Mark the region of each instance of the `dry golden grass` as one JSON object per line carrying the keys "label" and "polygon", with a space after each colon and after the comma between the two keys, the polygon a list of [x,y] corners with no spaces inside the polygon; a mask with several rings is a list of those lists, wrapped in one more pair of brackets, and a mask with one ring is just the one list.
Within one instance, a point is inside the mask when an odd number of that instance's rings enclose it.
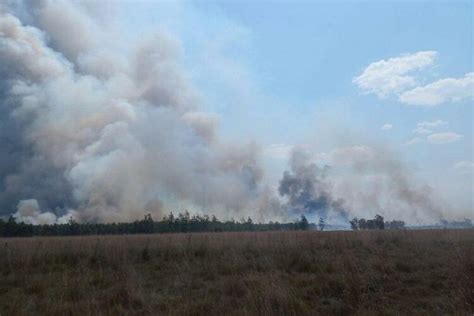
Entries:
{"label": "dry golden grass", "polygon": [[468,314],[474,312],[474,230],[437,230],[431,231],[300,232],[218,233],[123,236],[103,236],[0,239],[0,315],[49,315],[194,314],[236,314],[289,314],[293,315],[316,314]]}

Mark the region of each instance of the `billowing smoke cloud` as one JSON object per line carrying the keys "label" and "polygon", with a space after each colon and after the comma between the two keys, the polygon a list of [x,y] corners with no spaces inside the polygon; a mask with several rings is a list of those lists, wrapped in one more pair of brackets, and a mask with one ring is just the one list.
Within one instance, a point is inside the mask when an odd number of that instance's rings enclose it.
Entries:
{"label": "billowing smoke cloud", "polygon": [[315,215],[322,218],[335,217],[341,219],[347,219],[347,213],[344,208],[344,201],[333,196],[333,189],[327,177],[328,166],[321,168],[316,165],[311,159],[310,155],[305,150],[295,149],[292,153],[290,159],[290,171],[285,171],[279,185],[279,194],[287,199],[286,209],[292,213],[297,214]]}
{"label": "billowing smoke cloud", "polygon": [[412,170],[408,167],[392,152],[378,146],[359,146],[339,147],[327,153],[313,154],[309,148],[303,147],[295,147],[290,154],[290,170],[284,172],[283,176],[279,183],[278,191],[282,197],[286,198],[286,203],[277,205],[274,209],[283,209],[292,214],[305,214],[314,217],[328,218],[335,222],[347,223],[348,216],[361,216],[372,217],[377,213],[382,214],[390,219],[403,219],[413,224],[418,223],[429,223],[440,222],[444,217],[442,213],[442,202],[433,196],[433,190],[428,186],[419,184],[415,178]]}
{"label": "billowing smoke cloud", "polygon": [[359,146],[339,147],[328,153],[320,154],[313,158],[317,161],[326,163],[331,166],[333,187],[334,194],[343,198],[351,214],[367,216],[372,216],[376,213],[383,214],[388,218],[400,218],[412,223],[438,222],[443,219],[442,208],[442,201],[434,197],[432,187],[419,184],[414,175],[413,169],[403,163],[401,159],[393,152],[379,146]]}
{"label": "billowing smoke cloud", "polygon": [[354,216],[363,217],[372,217],[376,214],[382,214],[388,219],[402,219],[411,224],[432,223],[439,223],[445,217],[442,211],[442,201],[433,194],[433,189],[426,185],[421,185],[414,176],[413,169],[408,166],[393,152],[380,146],[355,145],[335,148],[329,152],[317,153],[307,145],[294,147],[289,154],[289,170],[284,172],[279,182],[278,192],[284,201],[276,199],[274,195],[269,194],[260,200],[265,202],[262,211],[268,208],[274,209],[273,215],[282,218],[293,218],[297,215],[305,214],[312,219],[323,217],[333,223],[347,224],[347,219]]}
{"label": "billowing smoke cloud", "polygon": [[41,212],[38,202],[34,199],[27,200],[23,200],[19,202],[17,208],[17,212],[13,216],[17,222],[23,222],[29,224],[40,225],[45,224],[64,223],[68,222],[71,218],[75,218],[77,216],[74,210],[69,210],[67,213],[60,217],[58,217],[54,214],[50,212]]}
{"label": "billowing smoke cloud", "polygon": [[[101,21],[96,19],[89,6],[78,2],[56,1],[27,1],[0,5],[0,157],[0,209],[6,213],[15,213],[15,217],[34,223],[52,222],[68,212],[81,221],[114,221],[131,220],[142,217],[145,211],[160,216],[164,207],[197,207],[201,210],[218,211],[225,210],[227,214],[238,213],[256,200],[262,175],[258,162],[258,147],[253,144],[231,144],[223,142],[216,132],[218,116],[199,111],[199,94],[187,83],[185,71],[178,65],[182,49],[179,42],[169,34],[160,32],[134,43],[126,43],[134,48],[125,50],[113,49],[113,36],[101,31]],[[127,51],[123,55],[116,51]]]}

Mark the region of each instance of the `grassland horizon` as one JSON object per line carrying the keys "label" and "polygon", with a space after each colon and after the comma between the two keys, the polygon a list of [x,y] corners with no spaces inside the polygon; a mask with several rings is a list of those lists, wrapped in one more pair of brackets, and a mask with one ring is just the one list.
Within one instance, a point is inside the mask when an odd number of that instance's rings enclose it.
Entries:
{"label": "grassland horizon", "polygon": [[63,237],[1,238],[0,263],[0,315],[146,315],[159,314],[192,315],[226,314],[245,315],[363,314],[468,314],[474,312],[474,229],[462,230],[410,230],[322,232],[314,231],[196,233]]}

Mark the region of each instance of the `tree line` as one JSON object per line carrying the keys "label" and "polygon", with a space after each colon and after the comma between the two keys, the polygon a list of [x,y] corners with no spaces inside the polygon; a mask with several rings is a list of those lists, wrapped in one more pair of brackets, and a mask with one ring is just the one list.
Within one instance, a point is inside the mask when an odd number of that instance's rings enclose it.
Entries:
{"label": "tree line", "polygon": [[[175,215],[172,211],[161,220],[155,221],[150,214],[145,215],[143,219],[132,222],[108,223],[79,223],[72,218],[66,223],[35,225],[17,221],[14,217],[10,216],[7,221],[0,218],[0,236],[5,237],[28,236],[59,236],[92,235],[135,234],[170,233],[189,232],[223,232],[299,230],[324,230],[326,224],[324,219],[320,217],[318,225],[309,222],[303,214],[297,221],[286,223],[273,222],[263,223],[254,223],[251,217],[237,221],[233,219],[221,222],[215,215],[191,215],[188,211]],[[393,229],[405,229],[405,222],[400,220],[384,221],[384,217],[378,214],[373,219],[355,218],[349,221],[352,230]]]}
{"label": "tree line", "polygon": [[405,222],[401,220],[396,220],[388,221],[384,222],[384,217],[378,214],[377,213],[373,219],[368,219],[360,218],[360,219],[356,217],[349,221],[352,230],[361,230],[382,229],[405,229]]}
{"label": "tree line", "polygon": [[67,223],[55,224],[34,225],[16,221],[14,217],[10,216],[8,220],[4,220],[0,219],[0,236],[6,237],[27,236],[59,236],[92,235],[133,234],[167,233],[188,232],[227,232],[250,231],[305,230],[315,227],[315,224],[310,224],[304,215],[294,222],[286,223],[273,222],[265,223],[254,223],[250,217],[237,221],[233,219],[226,221],[219,220],[216,216],[200,215],[192,215],[187,211],[176,215],[171,212],[159,221],[155,221],[149,213],[143,219],[132,222],[110,223],[79,223],[71,218]]}

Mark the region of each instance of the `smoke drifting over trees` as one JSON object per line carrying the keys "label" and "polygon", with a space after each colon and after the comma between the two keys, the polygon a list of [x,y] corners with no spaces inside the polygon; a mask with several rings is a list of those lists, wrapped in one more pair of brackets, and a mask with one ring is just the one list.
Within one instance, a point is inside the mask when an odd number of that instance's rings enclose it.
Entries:
{"label": "smoke drifting over trees", "polygon": [[[196,208],[204,213],[213,212],[223,218],[251,215],[258,220],[292,220],[303,214],[311,216],[347,221],[348,214],[362,210],[371,205],[387,214],[402,210],[393,217],[406,219],[416,213],[417,218],[438,220],[441,216],[440,208],[431,199],[429,189],[415,187],[408,172],[399,161],[383,151],[362,147],[330,153],[330,168],[351,168],[351,176],[339,181],[330,174],[328,167],[317,167],[312,156],[297,149],[291,154],[289,169],[279,182],[278,194],[265,182],[258,146],[253,143],[234,143],[226,141],[216,129],[220,119],[216,114],[203,112],[200,108],[200,94],[190,83],[180,61],[183,53],[180,42],[170,34],[161,31],[132,42],[122,43],[119,35],[109,31],[97,3],[58,1],[8,1],[0,5],[0,177],[0,216],[14,213],[17,219],[30,223],[44,224],[64,221],[72,216],[79,222],[133,221],[148,213],[159,219],[171,209]],[[372,187],[360,186],[361,180],[371,176]]]}

